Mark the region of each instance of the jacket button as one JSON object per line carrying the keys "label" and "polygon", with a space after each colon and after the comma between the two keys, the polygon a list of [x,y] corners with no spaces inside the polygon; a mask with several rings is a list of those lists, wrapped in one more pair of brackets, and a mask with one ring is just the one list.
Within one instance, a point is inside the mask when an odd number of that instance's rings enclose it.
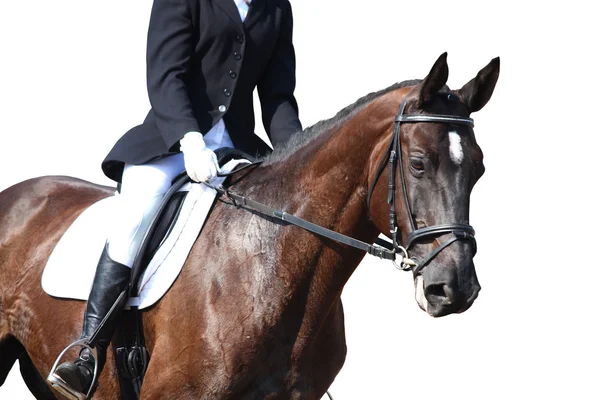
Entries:
{"label": "jacket button", "polygon": [[231,95],[231,91],[228,89],[224,89],[224,91],[223,91],[225,95],[225,96],[230,97]]}
{"label": "jacket button", "polygon": [[235,79],[237,77],[237,73],[234,71],[229,71],[229,74],[232,79]]}
{"label": "jacket button", "polygon": [[238,35],[237,34],[236,39],[240,44],[244,42],[244,37],[242,35]]}
{"label": "jacket button", "polygon": [[223,112],[222,113],[226,111],[227,109],[228,108],[224,105],[220,105],[218,108],[219,112]]}
{"label": "jacket button", "polygon": [[234,56],[235,60],[240,60],[242,59],[242,55],[240,53],[236,52],[235,51]]}

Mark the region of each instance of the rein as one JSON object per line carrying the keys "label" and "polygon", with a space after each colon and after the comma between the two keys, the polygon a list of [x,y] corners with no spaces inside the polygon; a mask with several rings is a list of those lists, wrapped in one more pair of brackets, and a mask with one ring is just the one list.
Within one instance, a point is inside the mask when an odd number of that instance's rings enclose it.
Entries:
{"label": "rein", "polygon": [[[389,146],[378,167],[375,178],[370,187],[367,199],[367,209],[370,210],[370,202],[374,188],[388,160],[390,175],[388,189],[388,203],[390,204],[389,221],[392,243],[378,238],[374,245],[350,237],[328,229],[296,216],[253,200],[232,191],[222,186],[214,186],[208,183],[202,183],[225,197],[237,208],[242,208],[256,212],[265,216],[278,219],[299,227],[313,233],[366,252],[381,259],[391,260],[398,269],[417,273],[434,259],[443,250],[458,241],[470,241],[473,245],[474,255],[477,251],[474,228],[470,225],[457,223],[438,225],[417,229],[417,225],[412,213],[407,191],[402,157],[400,128],[402,123],[442,123],[474,127],[473,119],[448,115],[437,115],[403,114],[407,103],[405,98],[394,121],[395,126]],[[400,244],[396,213],[395,199],[396,173],[398,169],[402,191],[411,229],[405,247]],[[453,237],[444,242],[433,250],[422,260],[418,262],[409,257],[409,250],[417,243],[425,239],[433,238],[451,233]],[[218,174],[222,177],[231,175],[247,168],[258,166],[261,162],[243,165],[245,166],[226,174]],[[400,258],[400,264],[395,263],[397,254]]]}
{"label": "rein", "polygon": [[[395,261],[396,256],[396,252],[376,245],[372,245],[367,243],[333,231],[281,210],[266,205],[235,193],[221,186],[214,186],[204,182],[202,183],[211,188],[227,198],[231,202],[227,204],[233,205],[238,208],[242,208],[257,212],[265,216],[275,218],[289,223],[316,234],[359,249],[379,258]],[[218,176],[227,176],[232,174],[224,174]],[[232,172],[238,172],[238,170]]]}

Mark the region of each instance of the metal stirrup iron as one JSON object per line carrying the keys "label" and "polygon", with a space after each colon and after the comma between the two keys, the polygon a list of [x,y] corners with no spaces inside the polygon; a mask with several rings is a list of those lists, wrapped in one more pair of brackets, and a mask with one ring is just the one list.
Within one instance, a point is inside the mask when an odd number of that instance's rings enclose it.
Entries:
{"label": "metal stirrup iron", "polygon": [[[47,379],[57,391],[66,397],[71,400],[85,400],[89,399],[97,380],[98,370],[98,358],[97,351],[88,345],[88,338],[80,339],[72,343],[63,350],[59,355],[49,373]],[[94,365],[93,378],[90,387],[85,395],[72,391],[69,384],[57,375],[55,373],[60,361],[66,352],[72,348],[78,346],[83,347],[89,350],[93,354],[94,360]]]}

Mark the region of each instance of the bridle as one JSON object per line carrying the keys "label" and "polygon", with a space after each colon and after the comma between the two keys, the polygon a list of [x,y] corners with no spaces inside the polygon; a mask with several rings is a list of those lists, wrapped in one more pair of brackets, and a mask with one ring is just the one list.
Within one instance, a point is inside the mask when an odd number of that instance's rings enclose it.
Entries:
{"label": "bridle", "polygon": [[[403,123],[442,123],[474,127],[474,119],[444,115],[404,114],[407,99],[405,98],[395,119],[393,133],[388,148],[381,161],[369,190],[367,200],[367,209],[370,210],[370,200],[375,186],[384,169],[386,162],[389,162],[388,202],[390,206],[389,218],[390,234],[392,238],[392,243],[377,239],[378,244],[396,252],[402,256],[400,263],[393,262],[400,269],[418,273],[446,248],[457,241],[468,241],[472,243],[474,256],[477,250],[474,228],[470,225],[457,223],[430,226],[418,229],[411,208],[407,190],[402,156],[400,128]],[[396,169],[399,173],[401,186],[407,214],[411,229],[405,246],[400,245],[401,240],[396,217],[395,190],[396,182]],[[453,236],[430,252],[423,260],[414,260],[409,257],[409,252],[415,244],[426,239],[434,238],[451,233]]]}
{"label": "bridle", "polygon": [[[413,217],[407,192],[401,151],[400,128],[402,123],[418,123],[423,122],[459,125],[474,126],[473,119],[446,115],[423,115],[415,114],[403,115],[406,104],[405,98],[395,119],[395,126],[389,146],[381,161],[369,190],[367,200],[367,209],[370,210],[370,200],[375,186],[388,160],[390,171],[388,202],[390,206],[389,220],[392,243],[379,239],[373,245],[339,233],[318,225],[294,215],[253,200],[229,190],[221,185],[215,186],[205,182],[203,184],[213,189],[221,196],[223,201],[236,207],[250,210],[271,218],[284,221],[321,236],[358,249],[380,258],[390,260],[400,269],[417,273],[429,263],[442,251],[456,241],[470,241],[473,245],[474,255],[476,251],[475,231],[471,225],[458,223],[438,225],[416,229],[416,223]],[[408,236],[406,246],[400,246],[398,237],[399,233],[395,210],[395,173],[398,168],[403,195],[411,227],[411,232]],[[414,260],[409,257],[409,252],[415,244],[425,239],[438,237],[446,234],[453,234],[452,238],[441,244],[431,252],[422,260]],[[186,173],[182,173],[170,190],[175,190],[190,180]],[[249,163],[227,174],[218,174],[224,177],[239,173],[242,169],[257,167],[261,162]],[[396,262],[397,256],[401,256],[400,263]]]}

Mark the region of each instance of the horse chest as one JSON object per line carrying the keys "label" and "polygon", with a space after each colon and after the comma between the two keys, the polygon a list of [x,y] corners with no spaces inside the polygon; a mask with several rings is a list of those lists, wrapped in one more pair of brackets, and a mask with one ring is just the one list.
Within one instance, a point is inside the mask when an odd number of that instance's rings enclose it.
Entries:
{"label": "horse chest", "polygon": [[[243,322],[231,320],[213,321],[210,332],[204,332],[186,353],[193,355],[186,364],[192,368],[186,373],[188,382],[192,378],[197,382],[193,385],[201,391],[210,389],[210,393],[220,393],[213,398],[257,399],[307,399],[320,398],[330,385],[342,366],[346,352],[343,330],[343,321],[340,317],[341,308],[326,320],[326,325],[319,334],[306,337],[299,334],[302,325],[301,321],[290,322],[283,318],[273,326],[270,319],[247,319]],[[212,398],[204,393],[197,393],[202,398]]]}

